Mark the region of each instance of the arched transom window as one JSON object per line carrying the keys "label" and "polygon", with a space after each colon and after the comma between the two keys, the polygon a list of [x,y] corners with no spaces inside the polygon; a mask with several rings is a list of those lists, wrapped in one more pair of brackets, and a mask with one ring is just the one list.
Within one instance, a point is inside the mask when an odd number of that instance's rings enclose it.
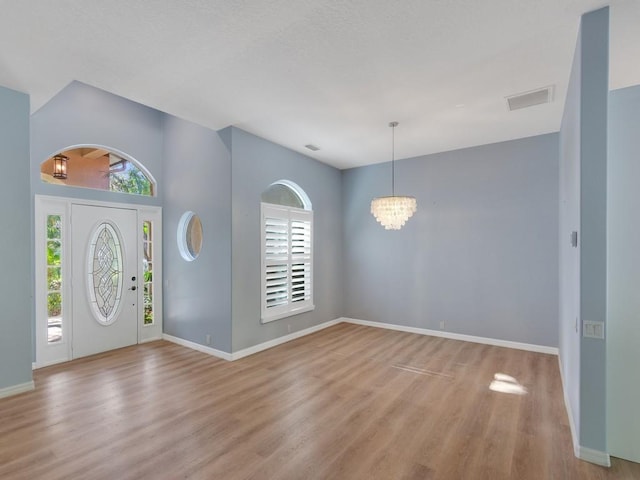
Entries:
{"label": "arched transom window", "polygon": [[104,190],[115,192],[148,196],[156,196],[156,184],[149,172],[140,163],[124,154],[103,147],[91,146],[84,146],[66,149],[45,160],[41,165],[41,180],[46,183]]}

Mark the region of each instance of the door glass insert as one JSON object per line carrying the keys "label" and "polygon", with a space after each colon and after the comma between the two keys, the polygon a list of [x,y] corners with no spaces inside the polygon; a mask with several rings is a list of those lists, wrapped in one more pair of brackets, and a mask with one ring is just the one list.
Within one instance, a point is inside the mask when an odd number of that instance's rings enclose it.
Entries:
{"label": "door glass insert", "polygon": [[62,238],[61,215],[47,215],[47,273],[47,315],[48,320],[47,325],[47,335],[48,343],[54,343],[62,341],[62,323],[63,307],[62,284],[63,280],[62,273]]}
{"label": "door glass insert", "polygon": [[89,253],[87,265],[89,300],[93,314],[98,322],[104,325],[109,325],[115,320],[121,300],[123,285],[123,254],[119,236],[113,225],[106,221],[97,226],[90,238]]}
{"label": "door glass insert", "polygon": [[143,221],[143,250],[144,254],[143,261],[143,292],[144,314],[144,325],[151,325],[154,323],[153,300],[153,236],[153,225],[151,221]]}

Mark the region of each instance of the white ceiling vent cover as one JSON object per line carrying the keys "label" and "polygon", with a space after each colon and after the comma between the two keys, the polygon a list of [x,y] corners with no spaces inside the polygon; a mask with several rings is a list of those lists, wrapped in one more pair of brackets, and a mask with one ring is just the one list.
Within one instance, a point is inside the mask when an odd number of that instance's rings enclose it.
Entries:
{"label": "white ceiling vent cover", "polygon": [[506,97],[508,108],[511,111],[551,102],[553,101],[554,85]]}

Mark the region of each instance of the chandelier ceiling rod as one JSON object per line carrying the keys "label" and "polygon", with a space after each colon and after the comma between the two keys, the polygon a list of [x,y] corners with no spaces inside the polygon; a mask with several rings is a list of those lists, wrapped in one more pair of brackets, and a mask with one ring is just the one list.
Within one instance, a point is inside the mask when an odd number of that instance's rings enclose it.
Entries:
{"label": "chandelier ceiling rod", "polygon": [[395,196],[395,167],[394,169],[395,162],[394,164],[395,158],[395,129],[398,125],[398,121],[394,121],[389,123],[389,125],[392,129],[392,160],[391,164],[392,168],[392,196]]}

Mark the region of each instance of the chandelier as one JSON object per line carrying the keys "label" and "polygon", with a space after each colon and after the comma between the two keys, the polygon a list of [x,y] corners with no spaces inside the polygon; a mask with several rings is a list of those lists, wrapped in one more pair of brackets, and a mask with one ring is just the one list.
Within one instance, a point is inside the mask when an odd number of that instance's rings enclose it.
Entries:
{"label": "chandelier", "polygon": [[391,164],[392,172],[392,195],[374,198],[371,203],[371,213],[382,226],[387,230],[399,230],[406,222],[417,210],[417,203],[415,197],[405,196],[396,196],[394,187],[395,179],[394,163],[395,135],[395,129],[398,125],[398,122],[390,122],[389,125],[392,129],[392,160]]}

